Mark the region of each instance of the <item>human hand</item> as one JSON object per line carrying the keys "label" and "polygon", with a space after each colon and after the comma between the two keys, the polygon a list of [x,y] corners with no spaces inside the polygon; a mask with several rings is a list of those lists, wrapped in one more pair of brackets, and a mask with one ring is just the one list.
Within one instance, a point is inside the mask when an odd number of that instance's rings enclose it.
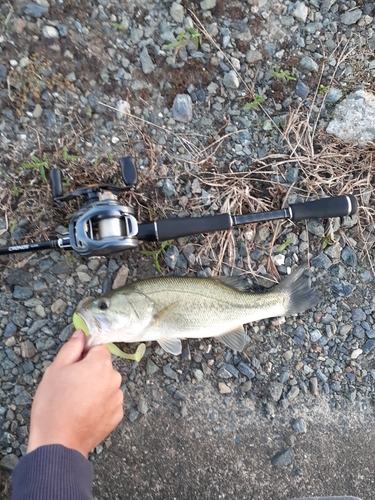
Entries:
{"label": "human hand", "polygon": [[53,362],[47,369],[37,390],[32,407],[29,442],[27,451],[31,452],[39,446],[51,444],[60,444],[78,451],[87,457],[89,452],[103,440],[113,430],[123,417],[123,394],[120,389],[121,381],[121,375],[113,369],[109,349],[104,345],[94,346],[83,356],[85,341],[85,333],[81,330],[77,330],[72,337],[61,349]]}

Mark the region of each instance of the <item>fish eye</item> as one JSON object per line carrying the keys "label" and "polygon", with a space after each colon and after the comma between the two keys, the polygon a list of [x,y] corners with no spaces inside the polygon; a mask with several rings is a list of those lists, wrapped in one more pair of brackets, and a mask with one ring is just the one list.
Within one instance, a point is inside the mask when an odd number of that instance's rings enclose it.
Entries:
{"label": "fish eye", "polygon": [[100,310],[104,310],[108,309],[109,305],[109,301],[105,299],[102,299],[98,301],[97,306]]}

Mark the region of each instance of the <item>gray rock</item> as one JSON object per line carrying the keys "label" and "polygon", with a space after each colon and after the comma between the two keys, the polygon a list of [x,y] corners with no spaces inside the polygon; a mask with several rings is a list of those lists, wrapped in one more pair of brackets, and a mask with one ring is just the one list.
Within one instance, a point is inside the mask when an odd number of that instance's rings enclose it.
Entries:
{"label": "gray rock", "polygon": [[240,83],[239,79],[236,72],[234,70],[230,70],[229,72],[224,74],[223,82],[224,86],[229,89],[236,89],[239,87]]}
{"label": "gray rock", "polygon": [[246,59],[249,64],[252,64],[262,60],[263,58],[263,56],[261,52],[256,50],[251,50],[246,53]]}
{"label": "gray rock", "polygon": [[56,123],[56,116],[53,110],[49,109],[45,109],[43,113],[46,119],[46,123],[48,127],[51,127],[55,125]]}
{"label": "gray rock", "polygon": [[129,416],[129,418],[128,416],[130,422],[133,423],[136,421],[139,415],[139,413],[136,409],[132,408],[130,411]]}
{"label": "gray rock", "polygon": [[352,141],[362,144],[375,141],[375,96],[372,94],[363,90],[359,90],[345,98],[340,104],[336,106],[334,113],[334,118],[329,124],[327,128],[327,132],[334,135],[344,141]]}
{"label": "gray rock", "polygon": [[167,377],[175,380],[178,381],[178,374],[172,369],[170,364],[169,363],[163,366],[163,372]]}
{"label": "gray rock", "polygon": [[33,322],[28,331],[28,335],[30,336],[33,335],[40,330],[46,325],[47,325],[49,321],[44,319],[43,319]]}
{"label": "gray rock", "polygon": [[176,267],[178,258],[179,256],[179,252],[176,246],[172,245],[174,246],[168,248],[165,255],[165,261],[169,268],[173,269],[172,270]]}
{"label": "gray rock", "polygon": [[255,377],[255,373],[246,362],[240,362],[237,366],[237,368],[241,374],[245,375],[248,379],[251,379]]}
{"label": "gray rock", "polygon": [[348,297],[352,295],[354,288],[351,284],[345,281],[341,281],[338,283],[334,283],[331,288],[332,288],[332,291],[338,295],[346,297]]}
{"label": "gray rock", "polygon": [[325,233],[323,224],[317,220],[312,219],[314,220],[309,220],[307,224],[307,228],[310,233],[320,237],[323,237]]}
{"label": "gray rock", "polygon": [[192,101],[190,95],[186,94],[177,94],[174,100],[172,110],[172,115],[174,120],[186,123],[192,121]]}
{"label": "gray rock", "polygon": [[283,384],[282,384],[278,382],[271,382],[269,386],[269,392],[270,396],[273,401],[278,402],[280,399],[282,395],[283,389],[284,388]]}
{"label": "gray rock", "polygon": [[58,31],[60,36],[64,38],[65,37],[68,35],[68,29],[65,25],[61,24],[58,24],[57,27]]}
{"label": "gray rock", "polygon": [[22,269],[15,269],[10,272],[7,278],[7,283],[10,285],[19,285],[23,286],[28,285],[31,281],[32,277],[30,273]]}
{"label": "gray rock", "polygon": [[36,353],[37,352],[35,347],[33,343],[28,339],[26,340],[20,344],[21,350],[21,356],[24,358],[32,358]]}
{"label": "gray rock", "polygon": [[291,464],[293,462],[294,458],[294,451],[291,449],[286,449],[288,450],[283,450],[275,454],[271,461],[272,465],[279,466],[287,466]]}
{"label": "gray rock", "polygon": [[36,343],[36,348],[39,352],[44,351],[48,351],[53,348],[55,347],[55,340],[52,338],[40,338]]}
{"label": "gray rock", "polygon": [[0,467],[1,467],[7,470],[12,470],[15,468],[19,461],[19,458],[14,454],[10,454],[5,456],[0,460]]}
{"label": "gray rock", "polygon": [[353,249],[349,248],[351,247],[345,246],[341,253],[341,257],[344,262],[349,266],[353,268],[357,266],[357,258],[356,254]]}
{"label": "gray rock", "polygon": [[290,374],[288,370],[282,370],[279,377],[279,382],[283,384],[289,380],[290,376]]}
{"label": "gray rock", "polygon": [[332,264],[332,262],[330,258],[324,253],[321,253],[315,257],[311,260],[311,265],[317,268],[322,269],[329,269]]}
{"label": "gray rock", "polygon": [[362,15],[362,11],[359,9],[353,9],[355,10],[350,10],[341,15],[340,19],[342,23],[346,25],[350,25],[354,24],[360,19]]}
{"label": "gray rock", "polygon": [[41,17],[48,12],[49,8],[45,5],[41,5],[34,3],[30,3],[26,4],[23,10],[24,14],[35,18],[39,18]]}
{"label": "gray rock", "polygon": [[200,2],[201,9],[204,10],[210,10],[216,7],[216,0],[204,0]]}
{"label": "gray rock", "polygon": [[32,399],[30,395],[26,390],[22,390],[14,399],[14,403],[17,405],[21,406],[26,405],[31,405],[32,401]]}
{"label": "gray rock", "polygon": [[0,82],[1,80],[5,81],[7,77],[7,69],[5,65],[1,64],[0,65]]}
{"label": "gray rock", "polygon": [[233,377],[232,373],[225,367],[227,366],[222,366],[217,372],[217,377],[224,379],[229,379]]}
{"label": "gray rock", "polygon": [[313,72],[318,71],[319,67],[317,63],[310,57],[308,56],[304,56],[300,61],[300,67],[301,69]]}
{"label": "gray rock", "polygon": [[30,287],[17,285],[14,287],[13,297],[20,300],[26,300],[32,297],[33,295],[33,291]]}
{"label": "gray rock", "polygon": [[152,375],[158,371],[159,369],[159,367],[149,358],[148,357],[146,367],[146,371],[147,375]]}
{"label": "gray rock", "polygon": [[328,378],[319,368],[316,372],[317,377],[323,382],[327,382]]}
{"label": "gray rock", "polygon": [[344,228],[351,228],[355,226],[358,222],[358,218],[356,214],[355,214],[351,216],[345,216],[342,218],[342,222],[341,227]]}
{"label": "gray rock", "polygon": [[176,2],[173,2],[170,9],[170,14],[174,21],[178,23],[182,23],[184,19],[184,9],[182,5]]}
{"label": "gray rock", "polygon": [[170,198],[177,195],[174,184],[173,183],[170,179],[165,179],[164,183],[162,188],[164,193],[167,197],[168,198]]}
{"label": "gray rock", "polygon": [[142,70],[145,74],[149,74],[153,72],[154,70],[154,64],[148,52],[147,47],[144,47],[140,54],[140,59]]}
{"label": "gray rock", "polygon": [[326,96],[326,102],[329,103],[335,103],[339,101],[342,98],[343,94],[341,90],[336,88],[331,88],[328,92]]}
{"label": "gray rock", "polygon": [[320,330],[316,329],[310,332],[310,338],[311,342],[317,342],[322,336],[322,334]]}
{"label": "gray rock", "polygon": [[358,307],[359,308],[353,308],[352,313],[352,320],[355,321],[365,321],[366,319],[366,314],[362,308]]}
{"label": "gray rock", "polygon": [[145,400],[142,397],[139,402],[137,408],[139,413],[146,415],[148,411],[148,406]]}
{"label": "gray rock", "polygon": [[204,373],[199,369],[194,369],[192,372],[192,373],[194,377],[197,381],[198,383],[202,381],[204,376]]}
{"label": "gray rock", "polygon": [[6,326],[4,332],[4,336],[7,338],[12,337],[17,331],[17,327],[11,320]]}
{"label": "gray rock", "polygon": [[45,38],[50,39],[59,39],[59,33],[57,29],[55,27],[46,25],[42,29],[42,33]]}
{"label": "gray rock", "polygon": [[307,85],[300,79],[298,79],[296,85],[295,91],[296,95],[302,99],[306,99],[308,96],[310,91],[308,85]]}
{"label": "gray rock", "polygon": [[297,419],[292,423],[292,429],[299,433],[306,433],[306,424],[303,418],[302,417]]}
{"label": "gray rock", "polygon": [[294,9],[291,13],[294,18],[303,22],[306,22],[309,10],[307,6],[302,2],[297,1],[294,5]]}
{"label": "gray rock", "polygon": [[287,395],[287,399],[290,401],[293,401],[298,395],[300,391],[300,389],[296,386],[292,386],[289,391]]}
{"label": "gray rock", "polygon": [[364,354],[368,354],[371,350],[372,351],[375,346],[375,339],[371,339],[366,341],[362,348],[362,350]]}
{"label": "gray rock", "polygon": [[310,380],[310,390],[313,396],[318,396],[319,392],[318,387],[318,382],[317,377],[312,377]]}
{"label": "gray rock", "polygon": [[330,10],[333,5],[335,4],[336,0],[324,0],[321,5],[320,10],[323,15],[327,14]]}
{"label": "gray rock", "polygon": [[16,310],[15,315],[14,313],[12,317],[13,323],[19,327],[23,327],[25,323],[27,315],[27,309],[23,305],[19,305]]}

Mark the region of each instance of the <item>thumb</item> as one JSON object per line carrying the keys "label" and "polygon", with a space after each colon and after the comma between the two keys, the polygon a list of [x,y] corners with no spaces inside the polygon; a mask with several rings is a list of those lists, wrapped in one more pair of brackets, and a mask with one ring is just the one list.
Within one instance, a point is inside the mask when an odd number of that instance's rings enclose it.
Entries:
{"label": "thumb", "polygon": [[61,348],[57,355],[55,359],[55,364],[66,365],[72,364],[80,360],[85,346],[86,341],[86,337],[85,333],[81,330],[76,330],[73,334],[69,341]]}

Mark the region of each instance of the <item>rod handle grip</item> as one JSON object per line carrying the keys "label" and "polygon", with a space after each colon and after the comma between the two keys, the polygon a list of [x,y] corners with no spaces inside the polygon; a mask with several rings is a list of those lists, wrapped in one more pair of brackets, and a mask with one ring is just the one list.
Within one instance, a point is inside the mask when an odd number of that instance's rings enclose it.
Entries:
{"label": "rod handle grip", "polygon": [[204,233],[214,232],[222,230],[229,230],[232,226],[232,217],[228,214],[221,214],[216,216],[169,219],[165,219],[153,222],[154,223],[141,224],[139,227],[138,238],[147,241],[165,241],[175,239],[182,237]]}
{"label": "rod handle grip", "polygon": [[305,219],[314,219],[334,217],[340,217],[353,215],[357,209],[357,203],[356,198],[352,195],[343,195],[336,197],[329,197],[310,202],[290,205],[289,209],[291,210],[291,220],[298,221]]}

